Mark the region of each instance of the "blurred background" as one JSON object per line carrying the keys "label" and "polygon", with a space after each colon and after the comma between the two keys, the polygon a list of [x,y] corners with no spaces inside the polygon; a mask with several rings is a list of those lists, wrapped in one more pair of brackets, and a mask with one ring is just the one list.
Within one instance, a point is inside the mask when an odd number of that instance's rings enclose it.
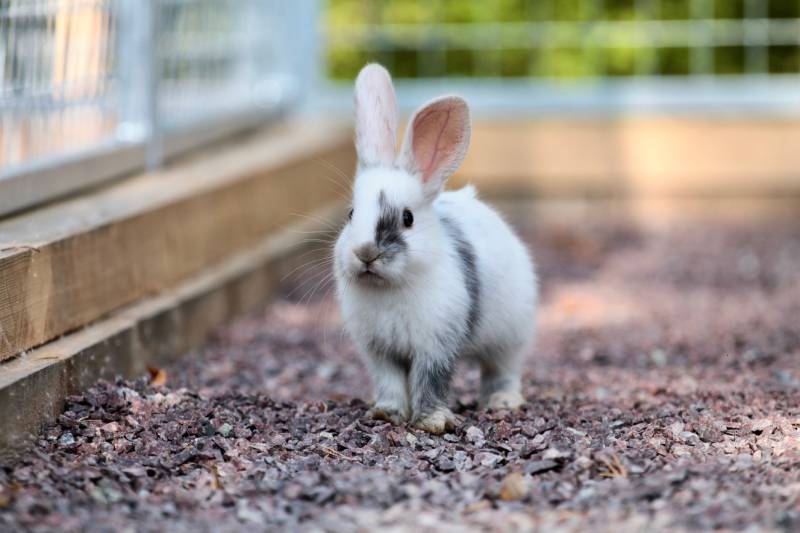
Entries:
{"label": "blurred background", "polygon": [[365,61],[376,60],[386,65],[396,78],[429,82],[446,78],[448,87],[467,88],[480,107],[502,107],[510,111],[531,110],[560,112],[572,107],[585,111],[605,111],[625,105],[629,107],[695,106],[699,105],[772,107],[787,102],[800,68],[800,2],[793,0],[443,0],[429,2],[333,0],[326,5],[323,57],[325,77],[333,81],[350,80]]}
{"label": "blurred background", "polygon": [[[494,171],[510,178],[577,179],[576,190],[628,174],[652,180],[694,180],[684,167],[672,168],[676,160],[699,157],[717,187],[727,186],[730,149],[744,149],[743,173],[752,170],[779,177],[778,190],[795,182],[793,140],[800,140],[794,121],[800,111],[800,0],[356,0],[0,0],[0,213],[6,213],[143,168],[154,168],[175,155],[296,112],[310,118],[351,113],[351,81],[366,61],[381,61],[396,78],[401,106],[406,111],[442,91],[464,94],[480,122],[464,174],[479,181]],[[729,121],[725,127],[708,130],[679,123],[699,118]],[[513,159],[498,171],[496,157],[504,145]],[[630,128],[627,118],[671,119]],[[690,151],[721,134],[705,155]],[[516,126],[497,131],[498,121],[514,121]],[[574,152],[586,155],[583,166],[575,163]],[[616,189],[630,190],[629,180]]]}
{"label": "blurred background", "polygon": [[481,1],[445,0],[424,3],[402,0],[375,2],[332,0],[327,7],[329,46],[325,65],[329,78],[350,79],[360,63],[375,58],[390,66],[398,78],[472,77],[535,78],[539,80],[598,79],[625,77],[796,74],[798,70],[798,2],[791,0],[512,0]]}

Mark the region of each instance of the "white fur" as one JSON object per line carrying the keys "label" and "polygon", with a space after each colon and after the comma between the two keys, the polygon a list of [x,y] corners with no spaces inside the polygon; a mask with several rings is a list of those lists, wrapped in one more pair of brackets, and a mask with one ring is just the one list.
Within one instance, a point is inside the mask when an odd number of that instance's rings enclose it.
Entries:
{"label": "white fur", "polygon": [[[446,151],[433,157],[439,162],[424,178],[410,148],[417,125],[412,118],[409,135],[394,166],[361,161],[353,188],[353,219],[343,228],[335,247],[335,275],[344,324],[364,356],[373,378],[376,396],[374,415],[395,421],[410,417],[418,426],[434,433],[452,425],[452,414],[442,405],[433,412],[416,412],[421,403],[420,376],[444,361],[470,359],[479,363],[482,370],[481,400],[491,407],[517,407],[520,402],[520,375],[523,359],[533,342],[537,284],[529,252],[501,217],[477,198],[473,187],[438,193],[447,177],[459,165],[469,141],[469,122],[464,103],[457,121],[439,120],[433,127],[467,127],[467,131],[425,136],[453,141],[423,152]],[[412,210],[414,224],[402,232],[408,248],[389,261],[377,259],[372,267],[381,278],[365,281],[358,275],[364,267],[353,251],[363,244],[373,242],[380,210],[378,198],[382,191],[388,203]],[[480,283],[479,320],[467,343],[470,297],[457,244],[441,222],[443,216],[455,222],[474,251]],[[371,348],[377,343],[409,358],[408,373]],[[375,153],[377,145],[386,146],[386,138],[370,146],[369,131],[357,123],[357,138],[362,144],[358,153]],[[434,101],[417,112],[416,116],[435,105],[462,106],[451,98]],[[363,101],[356,86],[356,105]],[[362,108],[356,114],[363,117],[370,110]],[[372,110],[385,116],[387,109]],[[431,194],[430,182],[436,184]],[[373,83],[386,87],[378,80]]]}
{"label": "white fur", "polygon": [[395,142],[398,120],[398,107],[390,77],[382,66],[375,64],[371,64],[362,69],[356,81],[355,97],[357,130],[356,145],[360,163],[367,165],[390,165],[394,159],[396,149]]}

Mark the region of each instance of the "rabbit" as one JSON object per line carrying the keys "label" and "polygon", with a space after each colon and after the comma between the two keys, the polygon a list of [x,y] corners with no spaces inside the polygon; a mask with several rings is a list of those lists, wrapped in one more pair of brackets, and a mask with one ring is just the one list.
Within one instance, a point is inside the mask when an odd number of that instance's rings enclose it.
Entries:
{"label": "rabbit", "polygon": [[369,64],[360,71],[355,84],[356,149],[358,160],[352,196],[352,208],[334,246],[334,278],[344,325],[364,359],[372,377],[376,397],[368,415],[397,424],[407,422],[434,435],[455,429],[455,418],[447,403],[448,390],[457,362],[463,359],[477,362],[481,369],[480,404],[489,409],[517,409],[524,403],[520,390],[522,365],[534,339],[534,317],[538,296],[538,284],[531,256],[525,246],[497,212],[479,200],[473,185],[454,191],[443,192],[446,179],[460,166],[469,145],[471,128],[467,102],[458,96],[440,96],[418,109],[410,119],[399,154],[395,152],[399,112],[391,77],[381,65]]}

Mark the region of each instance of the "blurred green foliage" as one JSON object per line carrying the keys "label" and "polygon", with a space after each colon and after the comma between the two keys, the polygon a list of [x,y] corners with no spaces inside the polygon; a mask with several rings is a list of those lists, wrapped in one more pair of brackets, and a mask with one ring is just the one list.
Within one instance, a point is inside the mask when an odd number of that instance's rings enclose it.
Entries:
{"label": "blurred green foliage", "polygon": [[[367,61],[377,61],[386,65],[396,78],[453,77],[538,77],[561,79],[647,75],[683,76],[691,74],[693,62],[698,61],[710,75],[741,75],[748,71],[748,57],[759,56],[765,59],[759,63],[769,73],[800,73],[800,46],[781,44],[754,50],[728,42],[710,44],[703,49],[692,48],[688,31],[663,46],[649,46],[648,27],[635,22],[657,20],[674,25],[694,18],[736,22],[748,18],[800,19],[800,0],[761,0],[755,12],[746,0],[327,0],[325,22],[329,40],[325,52],[328,77],[335,80],[351,80]],[[600,29],[599,20],[617,23],[612,34],[596,34]],[[531,28],[512,23],[533,23],[543,34],[518,34]],[[505,31],[519,33],[506,42]],[[478,32],[463,32],[473,24]]]}

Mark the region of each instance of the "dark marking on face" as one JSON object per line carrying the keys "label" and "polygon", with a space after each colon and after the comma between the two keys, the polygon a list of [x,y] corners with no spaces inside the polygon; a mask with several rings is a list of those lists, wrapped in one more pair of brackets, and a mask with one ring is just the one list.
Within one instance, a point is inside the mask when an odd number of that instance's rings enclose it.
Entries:
{"label": "dark marking on face", "polygon": [[481,284],[477,268],[477,260],[474,248],[471,243],[467,240],[463,232],[456,222],[448,217],[443,216],[439,218],[455,245],[455,247],[460,259],[460,264],[462,273],[470,300],[470,307],[467,318],[467,333],[470,338],[475,330],[479,321]]}
{"label": "dark marking on face", "polygon": [[375,241],[381,253],[386,260],[390,260],[406,248],[407,244],[402,234],[402,211],[399,207],[389,205],[384,191],[381,191],[378,198],[380,213],[375,232]]}

